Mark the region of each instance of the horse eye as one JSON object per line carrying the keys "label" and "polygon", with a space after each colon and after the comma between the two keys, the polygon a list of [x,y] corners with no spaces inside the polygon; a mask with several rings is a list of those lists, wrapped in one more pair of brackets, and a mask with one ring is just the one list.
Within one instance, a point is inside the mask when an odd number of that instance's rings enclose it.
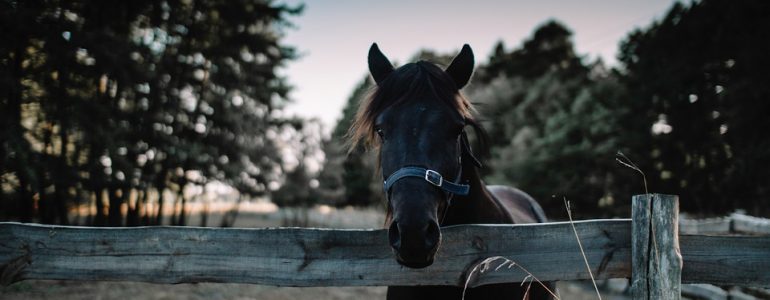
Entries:
{"label": "horse eye", "polygon": [[377,134],[377,135],[381,137],[382,138],[384,138],[384,132],[381,128],[377,128],[375,129]]}

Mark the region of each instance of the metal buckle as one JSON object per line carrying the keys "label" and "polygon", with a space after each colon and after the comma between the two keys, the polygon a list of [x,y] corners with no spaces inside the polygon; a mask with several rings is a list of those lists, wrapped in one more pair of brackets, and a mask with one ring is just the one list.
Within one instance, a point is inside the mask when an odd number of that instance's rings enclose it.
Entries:
{"label": "metal buckle", "polygon": [[443,177],[437,172],[433,170],[428,169],[426,171],[424,179],[430,183],[440,188],[443,184]]}

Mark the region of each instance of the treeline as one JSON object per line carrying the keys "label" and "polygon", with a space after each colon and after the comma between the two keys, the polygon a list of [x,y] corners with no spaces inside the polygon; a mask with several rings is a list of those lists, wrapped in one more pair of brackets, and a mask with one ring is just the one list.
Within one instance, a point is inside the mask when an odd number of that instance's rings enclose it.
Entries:
{"label": "treeline", "polygon": [[[255,0],[119,1],[52,1],[0,1],[0,119],[2,192],[0,196],[0,219],[66,224],[76,223],[100,226],[186,224],[185,202],[192,200],[186,190],[192,187],[205,190],[212,181],[233,188],[242,197],[258,196],[276,188],[286,166],[276,144],[302,134],[305,121],[283,119],[279,111],[287,101],[288,86],[275,69],[295,56],[293,49],[280,43],[285,28],[291,25],[287,18],[300,12],[301,8]],[[81,205],[91,210],[76,221],[69,213]],[[174,203],[171,220],[164,220],[164,203]]]}
{"label": "treeline", "polygon": [[[551,216],[563,217],[565,196],[585,216],[628,216],[630,196],[648,191],[681,195],[682,210],[702,214],[722,214],[741,207],[756,215],[768,214],[770,194],[770,95],[770,21],[770,3],[766,1],[745,1],[707,0],[673,5],[663,19],[630,33],[619,46],[618,65],[610,70],[601,60],[588,61],[574,50],[571,30],[557,21],[546,22],[519,46],[510,50],[500,42],[485,64],[478,67],[466,95],[476,106],[492,139],[491,150],[485,168],[487,183],[514,185],[536,196]],[[378,175],[374,176],[373,159],[359,150],[346,155],[338,144],[327,145],[327,167],[322,174],[326,190],[337,191],[336,203],[356,205],[381,197]],[[360,98],[372,85],[365,79],[353,93],[333,134],[332,140],[342,140]],[[446,64],[446,56],[424,52],[415,56]],[[644,175],[616,161],[619,152],[629,159]]]}
{"label": "treeline", "polygon": [[[295,56],[294,49],[281,43],[282,33],[301,9],[259,0],[209,1],[0,1],[0,219],[98,226],[188,224],[186,205],[217,189],[235,190],[234,208],[245,199],[268,195],[277,205],[306,207],[319,203],[347,206],[383,205],[384,201],[373,155],[358,148],[348,154],[344,136],[360,101],[373,86],[365,76],[352,93],[330,140],[319,141],[322,129],[317,121],[285,118],[281,113],[290,87],[274,71]],[[757,216],[769,213],[770,159],[770,60],[770,4],[760,0],[744,1],[709,0],[674,5],[662,19],[628,34],[619,47],[618,65],[610,69],[601,60],[589,61],[574,50],[571,30],[557,21],[544,22],[520,45],[511,49],[500,42],[485,64],[478,66],[471,86],[463,90],[475,105],[492,140],[484,169],[488,183],[514,185],[534,195],[555,219],[562,215],[565,196],[583,216],[628,216],[629,196],[648,191],[681,195],[682,210],[706,214],[722,214],[740,207]],[[414,57],[446,65],[453,55],[422,51]],[[615,161],[621,151],[645,176]],[[230,211],[219,225],[231,224],[237,210]]]}

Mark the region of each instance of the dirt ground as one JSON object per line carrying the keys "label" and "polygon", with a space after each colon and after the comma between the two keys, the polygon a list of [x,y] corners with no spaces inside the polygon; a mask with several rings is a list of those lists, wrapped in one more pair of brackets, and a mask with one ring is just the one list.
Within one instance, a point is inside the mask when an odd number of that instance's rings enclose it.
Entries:
{"label": "dirt ground", "polygon": [[[0,288],[0,300],[37,300],[48,299],[67,300],[86,299],[90,300],[137,299],[163,300],[168,299],[212,300],[223,299],[265,299],[286,300],[293,299],[302,300],[363,299],[372,300],[385,298],[387,287],[315,287],[311,288],[279,287],[248,284],[236,284],[206,283],[169,285],[132,282],[86,282],[51,280],[28,280]],[[348,228],[381,228],[384,221],[383,213],[375,209],[336,209],[328,207],[317,207],[306,212],[308,219],[306,223],[313,227]],[[284,221],[287,211],[258,208],[250,210],[248,205],[235,222],[235,227],[270,227],[286,225]],[[590,283],[559,283],[558,289],[562,299],[596,299],[596,295]],[[620,287],[602,289],[602,299],[629,299],[621,294],[623,283],[619,282]],[[217,224],[222,215],[212,214],[209,218],[209,224]],[[189,224],[198,224],[198,215],[192,214]],[[289,210],[288,215],[295,212]]]}
{"label": "dirt ground", "polygon": [[[306,288],[265,286],[261,285],[208,283],[168,285],[131,282],[86,282],[30,280],[16,283],[8,287],[0,288],[0,300],[44,300],[48,299],[67,300],[112,300],[135,299],[160,300],[182,299],[197,300],[243,299],[312,300],[385,299],[387,287],[320,287]],[[589,283],[567,283],[563,282],[558,284],[558,289],[561,299],[570,300],[580,300],[597,299],[596,295]],[[605,288],[601,291],[602,299],[617,300],[631,299],[626,295]]]}
{"label": "dirt ground", "polygon": [[37,300],[51,299],[64,300],[113,300],[136,299],[161,300],[172,299],[207,300],[230,299],[271,299],[280,300],[303,299],[312,300],[335,299],[385,299],[386,287],[346,287],[324,288],[295,288],[242,284],[231,284],[209,283],[169,285],[129,282],[86,282],[33,280],[16,283],[8,287],[0,289],[0,299]]}

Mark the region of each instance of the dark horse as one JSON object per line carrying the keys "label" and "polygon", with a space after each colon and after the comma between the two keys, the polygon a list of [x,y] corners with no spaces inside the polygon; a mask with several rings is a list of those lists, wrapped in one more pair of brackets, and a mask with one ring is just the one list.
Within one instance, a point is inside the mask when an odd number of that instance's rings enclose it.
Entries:
{"label": "dark horse", "polygon": [[[380,164],[388,206],[389,241],[399,264],[412,268],[424,268],[432,264],[441,240],[440,226],[481,223],[522,223],[545,222],[545,215],[533,198],[518,189],[502,186],[486,186],[481,179],[478,169],[481,165],[472,152],[465,131],[468,125],[475,130],[477,139],[484,139],[483,130],[472,116],[473,107],[458,91],[468,83],[473,71],[474,59],[471,48],[466,44],[445,71],[425,60],[395,68],[374,43],[368,54],[369,70],[378,87],[361,105],[350,131],[352,146],[362,143],[379,150]],[[394,286],[388,288],[388,299],[461,299],[463,288],[451,286]],[[523,299],[527,286],[516,283],[486,285],[466,290],[466,299]],[[549,294],[540,286],[533,284],[527,295],[534,299],[548,298]]]}

